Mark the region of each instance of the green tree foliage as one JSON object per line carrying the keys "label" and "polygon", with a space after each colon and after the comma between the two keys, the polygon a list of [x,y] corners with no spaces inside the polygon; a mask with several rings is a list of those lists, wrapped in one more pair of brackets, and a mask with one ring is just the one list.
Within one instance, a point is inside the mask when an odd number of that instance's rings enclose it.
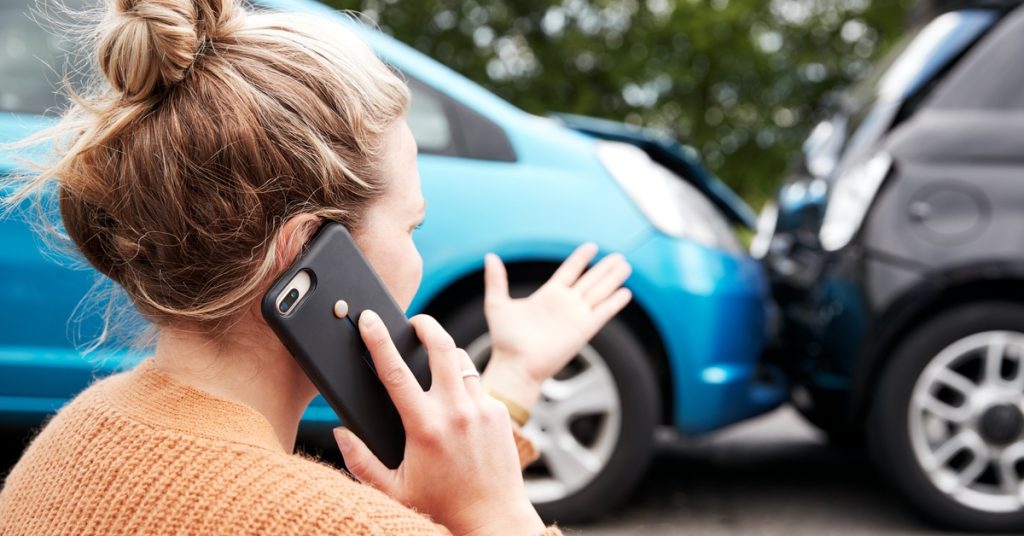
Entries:
{"label": "green tree foliage", "polygon": [[611,118],[660,130],[698,148],[709,167],[756,205],[774,192],[804,138],[818,118],[822,97],[856,79],[906,31],[908,0],[562,0],[558,3],[538,0],[327,0],[337,7],[359,11],[379,24],[382,29],[476,81],[525,110],[538,114],[565,112]]}

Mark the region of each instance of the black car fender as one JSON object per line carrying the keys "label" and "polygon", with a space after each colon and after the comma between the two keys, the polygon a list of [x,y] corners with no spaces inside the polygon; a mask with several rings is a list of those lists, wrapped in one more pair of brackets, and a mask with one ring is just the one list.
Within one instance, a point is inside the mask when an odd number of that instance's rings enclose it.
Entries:
{"label": "black car fender", "polygon": [[865,416],[880,374],[883,370],[894,347],[917,326],[941,311],[958,304],[982,300],[1024,301],[1024,260],[978,261],[967,262],[928,273],[921,282],[907,289],[897,297],[873,325],[855,362],[852,377],[850,401],[851,417],[856,421],[861,421]]}

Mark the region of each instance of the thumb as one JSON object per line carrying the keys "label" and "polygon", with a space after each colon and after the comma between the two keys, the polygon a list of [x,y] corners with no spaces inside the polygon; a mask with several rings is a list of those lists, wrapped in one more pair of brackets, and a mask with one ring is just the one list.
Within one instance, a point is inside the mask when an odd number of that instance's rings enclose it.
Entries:
{"label": "thumb", "polygon": [[369,449],[362,440],[345,427],[338,427],[333,430],[335,438],[348,469],[359,481],[370,485],[390,495],[391,489],[392,473]]}
{"label": "thumb", "polygon": [[506,269],[499,257],[492,253],[488,253],[485,257],[485,303],[498,303],[510,299],[508,287],[508,281]]}

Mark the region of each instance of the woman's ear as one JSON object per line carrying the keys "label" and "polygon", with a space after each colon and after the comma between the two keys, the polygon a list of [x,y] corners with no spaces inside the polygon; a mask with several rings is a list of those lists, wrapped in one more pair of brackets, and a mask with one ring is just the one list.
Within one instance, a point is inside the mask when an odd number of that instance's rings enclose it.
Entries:
{"label": "woman's ear", "polygon": [[277,272],[283,271],[294,262],[304,246],[315,233],[322,223],[321,219],[312,214],[304,213],[289,218],[282,227],[277,237],[275,249],[275,268]]}

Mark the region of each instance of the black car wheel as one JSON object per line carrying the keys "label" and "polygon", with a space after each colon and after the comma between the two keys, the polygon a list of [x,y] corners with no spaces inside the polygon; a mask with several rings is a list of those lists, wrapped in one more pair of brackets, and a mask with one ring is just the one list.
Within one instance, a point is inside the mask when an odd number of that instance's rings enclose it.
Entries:
{"label": "black car wheel", "polygon": [[[613,318],[565,368],[542,386],[542,394],[523,432],[534,441],[542,457],[524,472],[528,494],[541,515],[550,522],[566,523],[587,521],[607,512],[626,498],[646,471],[652,454],[654,429],[660,419],[658,385],[641,346],[621,322]],[[466,305],[441,322],[483,371],[490,356],[490,343],[481,299]],[[524,295],[522,289],[512,295]]]}
{"label": "black car wheel", "polygon": [[878,463],[916,506],[932,519],[946,525],[969,531],[1021,531],[1024,527],[1024,305],[1002,302],[985,302],[959,306],[936,316],[913,331],[897,348],[881,378],[876,399],[869,420],[872,450]]}

